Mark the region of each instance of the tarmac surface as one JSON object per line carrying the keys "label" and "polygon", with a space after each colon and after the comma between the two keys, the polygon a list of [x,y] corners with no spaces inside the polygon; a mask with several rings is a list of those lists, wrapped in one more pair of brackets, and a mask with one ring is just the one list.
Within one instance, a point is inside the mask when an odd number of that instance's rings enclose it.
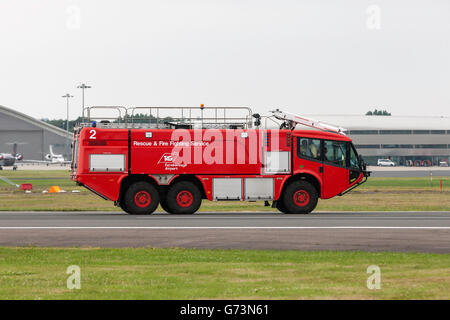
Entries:
{"label": "tarmac surface", "polygon": [[307,250],[349,250],[450,253],[450,212],[318,212],[308,215],[286,215],[279,213],[200,213],[188,216],[180,215],[156,214],[145,216],[137,216],[116,212],[0,212],[0,246],[81,246],[104,247],[169,247],[239,249],[284,249]]}
{"label": "tarmac surface", "polygon": [[400,166],[396,167],[381,167],[371,166],[367,169],[372,172],[371,176],[374,177],[431,177],[450,177],[450,167],[436,167],[438,166],[430,167],[404,167]]}

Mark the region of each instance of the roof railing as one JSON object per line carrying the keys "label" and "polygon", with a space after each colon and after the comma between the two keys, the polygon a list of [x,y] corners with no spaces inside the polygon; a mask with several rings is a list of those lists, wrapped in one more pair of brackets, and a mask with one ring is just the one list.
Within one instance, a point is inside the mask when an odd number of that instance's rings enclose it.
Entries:
{"label": "roof railing", "polygon": [[[203,105],[199,107],[131,107],[127,108],[123,106],[94,106],[85,108],[85,112],[86,116],[79,125],[81,127],[90,126],[95,122],[96,127],[121,128],[240,128],[245,129],[252,128],[252,110],[248,107],[204,107]],[[99,110],[104,111],[115,112],[115,116],[107,115],[102,116],[93,114]],[[213,115],[205,116],[205,111],[212,112]],[[235,116],[235,112],[238,112],[243,115]],[[164,116],[164,112],[169,113]]]}

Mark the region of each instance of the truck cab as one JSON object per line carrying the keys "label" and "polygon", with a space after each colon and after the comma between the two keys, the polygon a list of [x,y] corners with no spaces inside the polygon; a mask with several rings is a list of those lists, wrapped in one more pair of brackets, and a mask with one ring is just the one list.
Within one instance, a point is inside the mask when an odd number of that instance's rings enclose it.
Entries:
{"label": "truck cab", "polygon": [[310,130],[305,131],[294,131],[293,151],[294,157],[294,174],[307,173],[315,176],[321,183],[321,198],[326,199],[331,198],[342,193],[365,178],[366,170],[359,158],[356,150],[350,138],[346,136],[337,134]]}

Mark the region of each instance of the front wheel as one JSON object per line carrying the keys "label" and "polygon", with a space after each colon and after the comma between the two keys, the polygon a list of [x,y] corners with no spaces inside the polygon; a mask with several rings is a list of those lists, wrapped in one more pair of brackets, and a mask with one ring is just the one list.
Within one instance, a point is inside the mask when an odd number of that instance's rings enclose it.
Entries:
{"label": "front wheel", "polygon": [[124,196],[124,204],[122,207],[122,209],[130,214],[134,214],[138,215],[149,214],[153,213],[156,209],[159,203],[159,193],[153,185],[146,182],[138,182],[131,185],[126,192]]}
{"label": "front wheel", "polygon": [[125,204],[125,201],[124,200],[120,202],[119,205],[119,206],[124,212],[129,213],[130,213],[127,208]]}
{"label": "front wheel", "polygon": [[277,201],[276,206],[276,207],[280,212],[285,213],[290,213],[288,212],[287,212],[282,199],[281,198]]}
{"label": "front wheel", "polygon": [[178,214],[192,214],[196,212],[199,208],[201,204],[202,199],[200,191],[196,185],[188,181],[182,181],[177,183],[170,187],[167,193],[165,200],[165,204],[167,207],[169,213]]}
{"label": "front wheel", "polygon": [[307,214],[313,211],[317,205],[318,199],[318,193],[315,187],[310,183],[306,181],[300,180],[301,181],[296,181],[288,185],[285,189],[282,196],[281,196],[283,204],[282,203],[283,212],[291,214]]}

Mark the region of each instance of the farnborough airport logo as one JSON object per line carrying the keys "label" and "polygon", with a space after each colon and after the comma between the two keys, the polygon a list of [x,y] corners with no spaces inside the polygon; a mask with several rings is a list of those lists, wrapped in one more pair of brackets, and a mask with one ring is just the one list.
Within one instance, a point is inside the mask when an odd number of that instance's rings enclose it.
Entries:
{"label": "farnborough airport logo", "polygon": [[178,153],[177,152],[173,152],[171,153],[164,153],[158,162],[158,164],[162,163],[167,164],[173,164],[174,162],[178,157]]}
{"label": "farnborough airport logo", "polygon": [[158,162],[158,164],[164,164],[166,172],[167,171],[172,171],[176,170],[181,167],[182,168],[186,167],[187,163],[180,163],[176,160],[180,157],[179,156],[178,152],[173,152],[169,153],[164,153]]}

